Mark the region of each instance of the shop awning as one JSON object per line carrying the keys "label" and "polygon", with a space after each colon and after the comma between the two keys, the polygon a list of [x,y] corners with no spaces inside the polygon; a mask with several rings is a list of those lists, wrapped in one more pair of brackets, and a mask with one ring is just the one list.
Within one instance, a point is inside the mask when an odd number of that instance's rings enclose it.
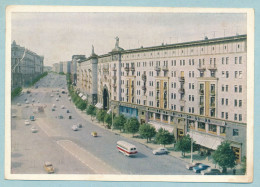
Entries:
{"label": "shop awning", "polygon": [[101,103],[97,103],[95,106],[96,108],[101,109],[103,108],[103,105]]}
{"label": "shop awning", "polygon": [[187,134],[191,135],[190,136],[195,142],[197,144],[210,149],[216,150],[218,146],[222,143],[223,139],[209,135],[205,134],[203,134],[196,132],[188,132]]}
{"label": "shop awning", "polygon": [[173,126],[159,123],[159,122],[154,121],[150,121],[147,123],[155,127],[156,131],[157,131],[161,128],[162,128],[169,131],[171,134],[173,132],[174,128]]}
{"label": "shop awning", "polygon": [[87,97],[83,95],[82,98],[84,100],[88,99],[87,98]]}

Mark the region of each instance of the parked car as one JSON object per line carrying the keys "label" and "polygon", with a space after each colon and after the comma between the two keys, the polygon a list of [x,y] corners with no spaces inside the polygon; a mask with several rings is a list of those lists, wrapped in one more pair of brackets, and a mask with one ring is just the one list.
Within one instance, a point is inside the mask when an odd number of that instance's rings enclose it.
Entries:
{"label": "parked car", "polygon": [[21,104],[19,103],[17,103],[17,106],[21,106]]}
{"label": "parked car", "polygon": [[161,147],[160,148],[153,150],[153,154],[155,155],[162,154],[168,154],[169,151],[165,148]]}
{"label": "parked car", "polygon": [[204,175],[221,175],[221,174],[220,170],[216,169],[207,168],[209,169],[201,171],[201,174]]}
{"label": "parked car", "polygon": [[78,126],[77,125],[73,125],[72,128],[73,131],[78,131]]}
{"label": "parked car", "polygon": [[196,167],[202,163],[191,163],[186,165],[186,169],[191,170],[194,168],[192,167]]}
{"label": "parked car", "polygon": [[59,98],[56,98],[56,101],[59,101]]}
{"label": "parked car", "polygon": [[68,110],[65,112],[70,113],[70,111]]}
{"label": "parked car", "polygon": [[38,132],[38,130],[34,125],[31,129],[32,133],[34,133]]}
{"label": "parked car", "polygon": [[26,125],[30,125],[30,124],[29,120],[25,120],[24,124]]}
{"label": "parked car", "polygon": [[49,95],[52,97],[53,97],[53,94]]}
{"label": "parked car", "polygon": [[76,126],[78,126],[78,128],[82,128],[82,124],[80,123]]}
{"label": "parked car", "polygon": [[53,163],[47,162],[44,163],[44,168],[45,170],[48,174],[53,173],[54,173],[54,168],[52,164]]}
{"label": "parked car", "polygon": [[31,121],[35,121],[35,117],[32,115],[31,114],[30,119]]}
{"label": "parked car", "polygon": [[52,108],[52,111],[55,111],[55,108]]}
{"label": "parked car", "polygon": [[26,93],[29,94],[32,92],[29,90],[27,90]]}
{"label": "parked car", "polygon": [[97,137],[97,132],[93,131],[92,133],[91,131],[91,135],[94,137]]}
{"label": "parked car", "polygon": [[60,115],[59,114],[58,119],[63,119],[63,117],[64,116]]}
{"label": "parked car", "polygon": [[209,168],[210,166],[203,164],[201,164],[195,167],[193,167],[193,171],[196,173],[199,173],[203,170],[205,170]]}
{"label": "parked car", "polygon": [[65,106],[63,105],[62,104],[61,109],[65,109]]}
{"label": "parked car", "polygon": [[29,101],[27,99],[25,103],[28,104],[29,104]]}
{"label": "parked car", "polygon": [[54,108],[56,108],[56,105],[54,104],[51,106]]}

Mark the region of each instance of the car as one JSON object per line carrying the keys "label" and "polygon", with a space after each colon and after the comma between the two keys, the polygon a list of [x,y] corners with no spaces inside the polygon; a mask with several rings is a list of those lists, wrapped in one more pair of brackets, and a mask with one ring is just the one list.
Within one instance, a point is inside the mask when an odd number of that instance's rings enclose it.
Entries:
{"label": "car", "polygon": [[50,97],[54,97],[53,93],[52,95],[51,93]]}
{"label": "car", "polygon": [[35,102],[35,99],[32,99],[32,102]]}
{"label": "car", "polygon": [[52,111],[55,111],[55,108],[52,108]]}
{"label": "car", "polygon": [[27,90],[26,93],[29,94],[32,92],[29,90]]}
{"label": "car", "polygon": [[62,104],[61,109],[65,109],[65,106],[63,105]]}
{"label": "car", "polygon": [[201,164],[195,167],[193,167],[193,171],[196,173],[199,173],[203,170],[205,170],[209,168],[210,166],[203,164]]}
{"label": "car", "polygon": [[54,173],[54,168],[52,164],[53,163],[47,162],[44,163],[44,168],[45,170],[48,174],[53,173]]}
{"label": "car", "polygon": [[31,114],[30,119],[31,121],[35,121],[35,117],[32,115]]}
{"label": "car", "polygon": [[56,101],[59,101],[59,98],[56,98]]}
{"label": "car", "polygon": [[17,103],[17,106],[21,106],[21,104],[19,103]]}
{"label": "car", "polygon": [[72,119],[72,116],[70,114],[69,119]]}
{"label": "car", "polygon": [[76,126],[78,126],[78,128],[82,128],[82,124],[80,123]]}
{"label": "car", "polygon": [[161,147],[160,148],[153,150],[153,154],[155,155],[162,154],[168,154],[169,151],[165,148]]}
{"label": "car", "polygon": [[32,133],[34,133],[38,132],[38,130],[34,125],[31,129]]}
{"label": "car", "polygon": [[30,124],[29,120],[25,120],[24,124],[26,125],[30,125]]}
{"label": "car", "polygon": [[68,110],[65,112],[70,113],[70,111]]}
{"label": "car", "polygon": [[56,105],[54,104],[53,103],[52,108],[56,108]]}
{"label": "car", "polygon": [[221,174],[220,170],[216,169],[207,168],[209,169],[201,171],[201,174],[204,175],[221,175]]}
{"label": "car", "polygon": [[27,99],[25,103],[28,104],[29,104],[29,101]]}
{"label": "car", "polygon": [[63,119],[63,117],[64,116],[60,115],[59,114],[58,119]]}
{"label": "car", "polygon": [[186,165],[186,169],[191,170],[194,168],[192,167],[196,167],[202,163],[191,163]]}
{"label": "car", "polygon": [[91,131],[91,135],[94,137],[97,137],[97,132],[93,131],[92,133]]}
{"label": "car", "polygon": [[78,126],[77,125],[73,125],[72,128],[73,131],[78,131]]}

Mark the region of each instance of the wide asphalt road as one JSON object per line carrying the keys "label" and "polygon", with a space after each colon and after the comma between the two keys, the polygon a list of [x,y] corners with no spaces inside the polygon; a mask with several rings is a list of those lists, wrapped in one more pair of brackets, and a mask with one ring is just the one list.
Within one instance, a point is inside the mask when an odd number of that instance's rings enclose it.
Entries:
{"label": "wide asphalt road", "polygon": [[[55,173],[65,173],[70,174],[74,173],[91,174],[132,174],[137,175],[141,174],[145,175],[150,174],[159,175],[192,175],[194,173],[185,169],[186,163],[169,155],[153,155],[152,150],[141,144],[130,139],[125,138],[96,125],[83,116],[87,115],[77,110],[72,102],[68,98],[68,94],[62,94],[60,89],[65,88],[67,91],[66,82],[66,77],[58,74],[50,73],[37,83],[38,89],[31,89],[31,94],[24,93],[12,101],[12,113],[18,116],[12,119],[12,173],[44,173],[43,166],[44,161],[48,161],[52,162],[55,168]],[[137,147],[138,153],[135,157],[127,157],[117,151],[116,144],[120,139],[132,143]],[[41,106],[45,107],[44,113],[35,113],[36,120],[28,126],[24,125],[24,120],[29,118],[37,107],[35,106]],[[72,131],[71,125],[80,123],[84,126],[78,131]],[[33,125],[40,130],[36,133],[32,133],[30,129]],[[95,138],[91,136],[91,131],[97,131],[99,136]],[[51,110],[53,104],[56,104],[56,111]],[[59,119],[58,115],[62,115],[65,119]],[[29,100],[29,104],[25,104],[25,99]],[[70,114],[73,119],[68,119]],[[21,102],[21,106],[16,105]],[[64,105],[65,109],[60,108]]]}

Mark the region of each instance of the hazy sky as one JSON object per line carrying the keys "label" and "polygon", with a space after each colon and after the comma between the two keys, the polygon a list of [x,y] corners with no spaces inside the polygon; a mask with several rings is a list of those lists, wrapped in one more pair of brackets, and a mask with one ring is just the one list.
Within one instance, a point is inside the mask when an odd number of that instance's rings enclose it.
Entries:
{"label": "hazy sky", "polygon": [[137,48],[141,46],[145,47],[157,45],[161,45],[161,43],[175,43],[189,41],[199,40],[203,39],[205,35],[209,38],[219,37],[228,36],[239,34],[246,34],[246,14],[225,14],[175,13],[12,13],[12,40],[16,40],[16,43],[44,56],[44,64],[49,65],[61,61],[71,60],[72,55],[79,54],[83,54],[88,57],[91,52],[91,45],[93,44],[95,48],[95,53],[99,55],[111,52],[115,45],[115,38],[117,35],[120,39],[119,46],[125,49]]}

